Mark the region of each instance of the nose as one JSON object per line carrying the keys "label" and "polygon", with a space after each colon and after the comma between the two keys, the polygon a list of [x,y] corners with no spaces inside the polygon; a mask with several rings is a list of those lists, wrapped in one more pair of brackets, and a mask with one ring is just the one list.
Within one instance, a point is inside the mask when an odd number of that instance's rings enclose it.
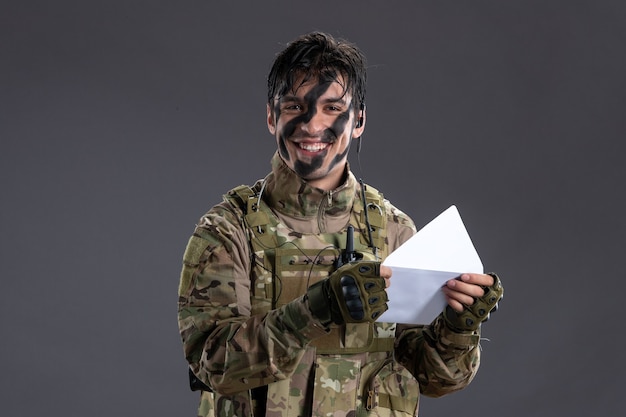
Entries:
{"label": "nose", "polygon": [[308,121],[303,121],[301,125],[302,131],[311,136],[320,136],[326,128],[326,123],[324,115],[317,112],[312,115]]}

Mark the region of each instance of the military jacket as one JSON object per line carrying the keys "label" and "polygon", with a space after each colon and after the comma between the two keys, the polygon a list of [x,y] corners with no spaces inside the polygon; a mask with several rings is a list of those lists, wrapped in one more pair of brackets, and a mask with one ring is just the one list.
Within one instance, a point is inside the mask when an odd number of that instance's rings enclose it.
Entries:
{"label": "military jacket", "polygon": [[[472,380],[479,366],[478,333],[455,333],[446,326],[441,316],[425,326],[390,323],[359,324],[325,327],[310,311],[305,293],[307,287],[332,273],[345,241],[346,228],[351,223],[356,229],[356,249],[369,259],[381,259],[415,234],[415,225],[409,217],[380,196],[378,203],[369,203],[354,175],[346,167],[345,182],[334,191],[323,191],[310,186],[289,169],[276,153],[272,159],[272,172],[253,186],[234,189],[200,219],[185,251],[179,289],[178,318],[185,355],[195,376],[207,386],[201,393],[199,416],[408,416],[417,414],[420,393],[430,396],[440,396],[463,388]],[[363,222],[363,211],[368,211],[373,219],[369,233]]]}

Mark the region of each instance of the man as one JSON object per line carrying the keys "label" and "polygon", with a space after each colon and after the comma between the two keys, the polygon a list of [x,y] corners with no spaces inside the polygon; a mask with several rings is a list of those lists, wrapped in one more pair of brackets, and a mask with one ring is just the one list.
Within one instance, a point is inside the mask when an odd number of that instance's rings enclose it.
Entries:
{"label": "man", "polygon": [[347,158],[352,141],[360,139],[366,124],[364,56],[355,46],[322,33],[311,33],[294,40],[277,56],[268,78],[267,127],[277,142],[278,151],[272,159],[272,172],[251,187],[239,186],[224,196],[224,201],[208,211],[199,222],[185,252],[179,292],[179,325],[193,386],[202,389],[199,416],[277,416],[416,415],[420,395],[439,396],[467,387],[479,368],[479,328],[503,294],[497,275],[463,274],[442,288],[449,306],[428,326],[378,322],[377,318],[386,310],[386,287],[390,285],[391,271],[379,262],[416,232],[413,221],[374,189],[358,182],[349,169]]}

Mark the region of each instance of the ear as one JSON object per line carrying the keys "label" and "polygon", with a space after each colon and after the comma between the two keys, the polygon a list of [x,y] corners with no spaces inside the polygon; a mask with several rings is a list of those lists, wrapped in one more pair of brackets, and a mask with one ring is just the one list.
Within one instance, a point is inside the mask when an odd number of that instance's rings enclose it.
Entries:
{"label": "ear", "polygon": [[272,108],[271,108],[269,102],[266,106],[267,112],[267,124],[269,132],[273,135],[277,134],[276,133],[276,126]]}
{"label": "ear", "polygon": [[352,137],[355,138],[361,137],[364,131],[366,122],[366,110],[364,105],[363,108],[359,110],[356,114],[355,127],[352,133]]}

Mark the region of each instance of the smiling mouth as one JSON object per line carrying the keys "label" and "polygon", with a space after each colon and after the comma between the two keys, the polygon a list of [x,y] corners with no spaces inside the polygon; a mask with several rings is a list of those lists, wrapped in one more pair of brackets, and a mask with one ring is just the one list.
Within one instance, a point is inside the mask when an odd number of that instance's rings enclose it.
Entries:
{"label": "smiling mouth", "polygon": [[301,149],[308,152],[319,152],[327,148],[330,144],[328,143],[321,142],[318,142],[314,143],[296,143],[297,146]]}

